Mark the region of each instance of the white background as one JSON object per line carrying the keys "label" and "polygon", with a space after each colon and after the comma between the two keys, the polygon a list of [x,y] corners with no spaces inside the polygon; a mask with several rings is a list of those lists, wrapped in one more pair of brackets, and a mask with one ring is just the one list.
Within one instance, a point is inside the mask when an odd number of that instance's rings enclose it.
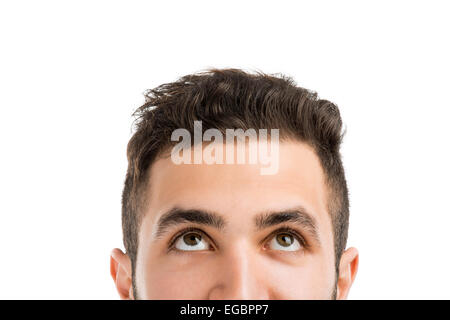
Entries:
{"label": "white background", "polygon": [[0,298],[49,299],[117,299],[118,295],[109,274],[109,254],[113,247],[123,248],[120,222],[121,194],[126,168],[126,144],[132,133],[132,111],[144,102],[144,90],[209,67],[233,67],[275,73],[280,72],[293,77],[299,85],[318,92],[320,97],[333,101],[340,107],[347,131],[342,150],[351,196],[350,245],[360,250],[360,268],[349,299],[449,299],[450,275],[449,142],[450,9],[445,1],[291,1],[121,1],[2,1],[0,5],[0,254]]}

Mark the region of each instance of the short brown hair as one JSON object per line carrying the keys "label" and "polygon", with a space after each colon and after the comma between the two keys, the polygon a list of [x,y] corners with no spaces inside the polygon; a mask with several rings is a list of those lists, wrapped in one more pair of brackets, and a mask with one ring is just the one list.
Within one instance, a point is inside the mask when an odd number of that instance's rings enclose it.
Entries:
{"label": "short brown hair", "polygon": [[170,139],[174,129],[185,128],[193,135],[195,119],[201,121],[203,131],[214,127],[224,133],[226,129],[279,129],[280,139],[294,139],[307,143],[314,148],[324,170],[329,193],[328,208],[333,228],[336,273],[338,271],[340,258],[346,245],[348,229],[349,213],[348,191],[339,149],[343,137],[341,117],[337,106],[329,101],[318,98],[317,93],[297,86],[293,79],[281,74],[271,75],[261,72],[249,73],[239,69],[212,69],[185,76],[174,82],[163,84],[145,93],[145,103],[134,112],[136,131],[127,146],[128,168],[122,198],[122,222],[124,245],[132,264],[134,286],[139,227],[143,217],[143,192],[148,186],[150,167],[157,157],[175,143]]}

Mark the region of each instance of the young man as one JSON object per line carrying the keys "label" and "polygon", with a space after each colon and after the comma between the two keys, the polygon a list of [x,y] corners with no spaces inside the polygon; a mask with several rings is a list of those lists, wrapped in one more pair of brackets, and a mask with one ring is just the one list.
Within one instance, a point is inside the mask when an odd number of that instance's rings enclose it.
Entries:
{"label": "young man", "polygon": [[298,87],[290,77],[245,72],[238,69],[212,69],[207,71],[182,77],[176,82],[164,84],[147,92],[145,104],[136,111],[136,131],[128,145],[128,167],[122,201],[122,223],[126,254],[115,248],[111,255],[111,274],[121,299],[345,299],[354,280],[358,265],[358,251],[354,248],[346,248],[349,218],[349,204],[347,187],[339,150],[342,139],[342,123],[337,106],[328,101],[319,99],[316,93]]}

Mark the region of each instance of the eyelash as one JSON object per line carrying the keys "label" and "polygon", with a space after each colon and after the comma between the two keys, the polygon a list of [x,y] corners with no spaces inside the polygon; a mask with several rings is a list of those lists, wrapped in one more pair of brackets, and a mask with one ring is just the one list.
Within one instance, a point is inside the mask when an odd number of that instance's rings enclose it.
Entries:
{"label": "eyelash", "polygon": [[[271,239],[278,234],[283,233],[288,234],[294,237],[300,243],[303,248],[308,249],[309,245],[303,236],[296,230],[290,227],[286,226],[282,226],[275,230],[268,236],[263,240],[262,240],[260,244],[264,243]],[[212,242],[213,246],[217,247],[215,243],[211,239],[205,232],[198,228],[192,227],[187,228],[183,229],[175,234],[173,238],[169,242],[168,251],[174,251],[178,253],[183,253],[184,251],[175,249],[175,244],[177,240],[186,234],[193,232],[193,233],[197,233],[208,238],[208,241]]]}

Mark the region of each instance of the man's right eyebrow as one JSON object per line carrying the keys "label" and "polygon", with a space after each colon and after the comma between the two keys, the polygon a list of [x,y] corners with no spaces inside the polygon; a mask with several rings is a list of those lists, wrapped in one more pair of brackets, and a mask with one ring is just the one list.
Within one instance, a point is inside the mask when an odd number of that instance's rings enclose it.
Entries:
{"label": "man's right eyebrow", "polygon": [[161,238],[171,227],[188,222],[209,226],[221,230],[223,229],[226,223],[225,219],[217,213],[207,211],[199,209],[183,209],[175,207],[161,215],[160,219],[158,220],[156,233],[155,236],[156,239]]}

